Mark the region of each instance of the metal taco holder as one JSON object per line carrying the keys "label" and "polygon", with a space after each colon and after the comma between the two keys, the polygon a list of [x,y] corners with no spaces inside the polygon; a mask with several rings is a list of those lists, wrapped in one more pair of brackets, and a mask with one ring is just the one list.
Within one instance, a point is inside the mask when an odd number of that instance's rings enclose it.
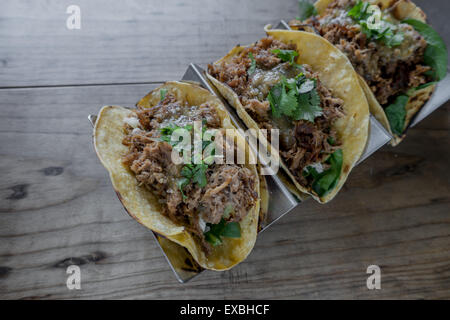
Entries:
{"label": "metal taco holder", "polygon": [[[265,176],[266,184],[269,195],[269,205],[264,223],[260,225],[260,232],[264,231],[279,219],[310,197],[291,193],[288,184],[289,179],[284,172],[280,169],[276,175],[271,175]],[[185,248],[177,244],[154,232],[152,232],[177,279],[181,283],[187,282],[204,271]],[[215,95],[220,99],[228,110],[233,123],[236,127],[245,131],[246,127],[237,115],[235,111],[210,83],[205,76],[205,71],[197,65],[191,63],[188,67],[181,81],[198,83]],[[372,154],[390,141],[392,137],[374,117],[370,115],[370,130],[366,148],[357,165],[366,159]],[[422,109],[412,122],[411,126],[415,125],[444,103],[450,98],[450,90],[445,90],[450,87],[450,76],[448,75],[438,86],[433,96],[427,104]],[[286,22],[282,21],[277,26],[278,29],[288,29]],[[92,125],[94,125],[97,117],[96,115],[89,115],[88,118]]]}

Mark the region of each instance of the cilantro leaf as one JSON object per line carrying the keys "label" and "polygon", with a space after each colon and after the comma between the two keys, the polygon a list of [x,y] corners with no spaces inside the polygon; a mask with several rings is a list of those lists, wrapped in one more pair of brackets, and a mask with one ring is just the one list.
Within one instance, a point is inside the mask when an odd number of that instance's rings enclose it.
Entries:
{"label": "cilantro leaf", "polygon": [[206,171],[209,165],[202,163],[200,164],[195,165],[195,169],[193,171],[192,181],[193,183],[197,183],[201,188],[205,187],[207,184]]}
{"label": "cilantro leaf", "polygon": [[237,222],[228,222],[222,232],[221,236],[229,238],[240,238],[241,234],[240,224]]}
{"label": "cilantro leaf", "polygon": [[400,45],[404,39],[404,34],[401,32],[393,32],[398,28],[391,23],[387,21],[382,19],[373,26],[374,22],[373,20],[370,26],[368,22],[373,18],[373,13],[369,13],[368,11],[370,3],[359,0],[356,5],[354,5],[346,15],[350,17],[357,23],[361,26],[361,30],[367,37],[367,38],[383,42],[386,46],[391,47]]}
{"label": "cilantro leaf", "polygon": [[[196,183],[199,187],[203,188],[207,185],[207,181],[206,172],[214,157],[215,149],[212,149],[210,154],[207,158],[203,160],[198,164],[186,164],[182,167],[181,171],[181,175],[183,178],[179,179],[177,184],[183,196],[183,200],[187,199],[186,198],[183,192],[184,187],[185,187],[190,183]],[[170,134],[174,131],[172,127],[166,127],[161,130],[162,133]],[[202,140],[207,129],[206,124],[206,120],[203,118],[202,135]],[[202,150],[204,151],[206,147],[210,145],[213,141],[202,141]],[[186,125],[184,128],[188,130],[192,130],[194,126],[190,125]]]}
{"label": "cilantro leaf", "polygon": [[445,43],[436,31],[430,26],[420,21],[413,19],[408,19],[403,21],[411,26],[424,37],[428,44],[425,50],[424,55],[424,63],[432,68],[432,75],[434,79],[440,81],[445,77],[447,72],[448,56],[447,48]]}
{"label": "cilantro leaf", "polygon": [[267,98],[270,104],[272,113],[275,118],[280,118],[281,116],[281,110],[280,103],[282,92],[282,90],[284,90],[282,83],[279,83],[272,87],[272,88],[269,93]]}
{"label": "cilantro leaf", "polygon": [[299,55],[295,50],[293,50],[274,49],[271,52],[277,55],[278,58],[285,62],[289,62],[293,66],[295,62],[295,58]]}
{"label": "cilantro leaf", "polygon": [[327,138],[327,142],[331,145],[334,145],[336,142],[333,137],[332,138],[331,136]]}
{"label": "cilantro leaf", "polygon": [[330,164],[330,168],[326,170],[314,177],[314,180],[312,185],[312,189],[316,192],[319,197],[321,197],[329,193],[333,189],[335,188],[338,182],[339,178],[341,174],[343,159],[343,153],[341,149],[337,149],[333,154],[332,153],[326,161],[326,163]]}
{"label": "cilantro leaf", "polygon": [[318,14],[317,10],[314,5],[309,2],[305,0],[299,0],[298,4],[299,6],[299,15],[298,20],[300,20],[302,21],[307,19],[312,16],[314,16]]}
{"label": "cilantro leaf", "polygon": [[404,35],[402,32],[398,32],[395,34],[393,34],[389,36],[385,36],[384,40],[385,44],[389,47],[392,47],[400,45],[404,40]]}
{"label": "cilantro leaf", "polygon": [[322,114],[322,109],[320,106],[320,98],[316,90],[313,90],[307,93],[301,94],[298,97],[298,103],[300,107],[298,108],[296,113],[294,117],[295,120],[306,120],[314,123],[314,119]]}
{"label": "cilantro leaf", "polygon": [[181,126],[171,124],[170,126],[161,128],[159,129],[160,133],[160,141],[164,141],[168,143],[173,147],[177,145],[180,141],[172,141],[172,135],[176,129],[184,129],[190,131],[193,129],[193,125],[186,125],[183,127],[179,127]]}
{"label": "cilantro leaf", "polygon": [[305,168],[302,173],[304,177],[308,177],[310,176],[314,179],[316,179],[319,175],[319,174],[315,168],[311,166],[309,166]]}
{"label": "cilantro leaf", "polygon": [[229,204],[226,205],[224,209],[223,216],[227,220],[234,211],[233,205],[229,203]]}
{"label": "cilantro leaf", "polygon": [[437,82],[435,81],[431,82],[425,84],[419,85],[419,86],[414,89],[416,90],[421,90],[433,85],[437,84]]}
{"label": "cilantro leaf", "polygon": [[187,198],[187,197],[184,193],[184,188],[189,184],[190,180],[191,179],[187,178],[183,177],[177,181],[177,186],[180,191],[182,195],[183,200],[186,200]]}
{"label": "cilantro leaf", "polygon": [[205,239],[208,242],[212,245],[214,246],[218,246],[218,245],[222,244],[222,242],[221,238],[217,236],[213,233],[208,231],[209,232],[204,233]]}
{"label": "cilantro leaf", "polygon": [[252,52],[249,52],[248,55],[251,61],[251,65],[247,72],[249,76],[255,72],[256,68],[256,60],[255,60]]}
{"label": "cilantro leaf", "polygon": [[385,112],[390,124],[393,133],[400,136],[403,132],[404,128],[406,115],[406,110],[405,108],[410,96],[405,95],[401,95],[396,98],[395,102],[391,104],[385,108]]}
{"label": "cilantro leaf", "polygon": [[430,86],[435,85],[439,82],[436,81],[432,81],[418,86],[414,88],[410,88],[406,93],[409,97],[411,97],[418,91],[426,88]]}
{"label": "cilantro leaf", "polygon": [[164,141],[172,145],[173,146],[177,144],[179,142],[175,141],[173,141],[172,142],[171,137],[174,131],[180,128],[182,128],[176,125],[173,125],[166,127],[158,129],[160,130],[160,140],[163,141]]}
{"label": "cilantro leaf", "polygon": [[193,172],[193,167],[195,167],[191,164],[187,164],[182,168],[181,173],[181,175],[186,178],[190,179],[192,178],[194,173]]}
{"label": "cilantro leaf", "polygon": [[303,74],[299,74],[296,78],[287,80],[284,76],[279,83],[272,87],[267,98],[271,106],[273,117],[278,118],[284,115],[295,120],[305,120],[313,122],[316,117],[322,115],[322,109],[320,106],[320,98],[316,88],[316,80],[307,79]]}
{"label": "cilantro leaf", "polygon": [[351,8],[347,15],[352,18],[356,20],[359,20],[366,19],[370,16],[367,14],[367,10],[369,6],[369,3],[359,0],[356,5]]}
{"label": "cilantro leaf", "polygon": [[227,222],[222,218],[218,224],[206,224],[210,228],[209,231],[204,233],[205,238],[208,242],[214,246],[220,245],[222,242],[222,237],[233,238],[241,238],[241,230],[239,222]]}
{"label": "cilantro leaf", "polygon": [[164,100],[167,93],[167,89],[164,88],[160,90],[160,99],[161,101]]}
{"label": "cilantro leaf", "polygon": [[283,88],[281,92],[280,104],[281,112],[287,116],[292,118],[296,117],[294,116],[297,111],[297,99],[296,95],[297,93],[295,89],[290,89],[287,93],[286,90],[286,85],[284,81],[282,84]]}

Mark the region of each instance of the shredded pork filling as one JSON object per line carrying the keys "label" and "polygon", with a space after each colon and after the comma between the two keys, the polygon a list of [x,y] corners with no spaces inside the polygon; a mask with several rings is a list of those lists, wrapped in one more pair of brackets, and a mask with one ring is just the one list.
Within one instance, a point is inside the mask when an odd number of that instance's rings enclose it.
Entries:
{"label": "shredded pork filling", "polygon": [[215,110],[206,104],[199,106],[191,106],[176,100],[173,95],[167,94],[164,100],[152,108],[138,108],[135,113],[139,121],[137,126],[125,124],[126,136],[123,141],[124,145],[128,146],[129,150],[123,157],[123,163],[134,173],[139,185],[148,189],[158,198],[164,214],[174,222],[182,225],[195,236],[205,253],[209,254],[212,249],[211,245],[206,241],[204,235],[206,223],[215,224],[220,222],[227,206],[234,209],[224,220],[239,222],[245,217],[255,204],[258,195],[255,191],[256,179],[253,173],[243,165],[227,164],[210,164],[206,171],[207,184],[204,188],[190,182],[184,189],[184,200],[177,183],[181,176],[182,164],[176,165],[171,161],[172,145],[160,140],[161,133],[160,129],[175,124],[181,127],[191,123],[196,120],[202,120],[208,129],[220,129],[221,122]]}
{"label": "shredded pork filling", "polygon": [[[404,35],[404,41],[399,45],[391,48],[382,43],[369,39],[361,30],[360,26],[354,23],[351,18],[347,16],[347,12],[356,4],[356,0],[334,0],[327,8],[323,15],[311,17],[301,25],[311,25],[319,34],[332,43],[348,56],[357,73],[365,79],[380,104],[385,105],[392,103],[399,94],[406,93],[408,89],[417,87],[430,81],[425,73],[431,69],[424,64],[424,53],[427,46],[426,40],[411,26],[407,24],[396,22],[398,28]],[[383,14],[393,21],[395,20],[390,11],[386,9]],[[300,23],[295,20],[289,23],[294,26]]]}
{"label": "shredded pork filling", "polygon": [[[228,85],[236,92],[244,108],[261,129],[279,129],[280,147],[279,152],[285,163],[300,184],[306,187],[312,183],[311,177],[305,177],[302,172],[307,166],[324,162],[340,145],[340,139],[332,128],[334,121],[343,116],[343,100],[333,97],[331,92],[320,81],[318,75],[313,72],[310,66],[303,64],[302,69],[282,61],[271,51],[275,49],[288,50],[297,50],[295,45],[288,45],[269,37],[262,39],[250,47],[246,48],[229,62],[208,66],[209,73],[219,81]],[[271,88],[280,81],[282,76],[293,78],[301,72],[308,78],[316,80],[318,93],[320,97],[320,106],[324,114],[314,119],[314,123],[303,120],[291,120],[286,117],[273,118],[270,105],[266,98]],[[257,67],[254,73],[248,76],[248,70],[251,65],[250,52],[253,56]],[[323,163],[323,168],[327,170],[327,164]],[[268,140],[272,140],[269,131]]]}

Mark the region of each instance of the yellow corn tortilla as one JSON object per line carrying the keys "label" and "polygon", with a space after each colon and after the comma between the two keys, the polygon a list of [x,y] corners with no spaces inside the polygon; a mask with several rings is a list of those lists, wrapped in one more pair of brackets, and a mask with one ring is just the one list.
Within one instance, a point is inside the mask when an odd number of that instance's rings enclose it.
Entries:
{"label": "yellow corn tortilla", "polygon": [[[343,159],[342,171],[338,182],[334,189],[320,198],[315,192],[300,185],[280,158],[280,164],[289,177],[300,192],[308,194],[321,203],[325,203],[333,199],[344,184],[351,170],[362,154],[364,150],[368,136],[369,122],[369,110],[367,101],[356,74],[353,68],[345,55],[327,41],[315,34],[297,31],[271,30],[271,26],[266,26],[265,30],[268,35],[283,42],[296,44],[299,55],[295,63],[310,65],[314,72],[318,73],[320,81],[331,91],[334,96],[344,100],[344,116],[335,122],[334,127],[342,143]],[[236,110],[239,116],[249,128],[258,129],[258,125],[245,110],[236,93],[227,85],[208,74],[208,78]],[[225,56],[213,64],[219,64],[230,61],[246,47],[236,46]],[[270,148],[266,139],[262,143]]]}
{"label": "yellow corn tortilla", "polygon": [[[143,225],[168,239],[185,247],[202,268],[220,271],[229,269],[245,259],[252,249],[256,241],[260,203],[260,187],[256,165],[246,165],[254,174],[256,178],[255,191],[259,194],[255,205],[240,223],[241,229],[241,238],[223,238],[223,244],[213,248],[212,255],[206,256],[191,234],[186,231],[184,226],[178,225],[162,214],[162,210],[157,198],[147,189],[139,186],[134,174],[122,163],[122,156],[128,151],[128,147],[121,143],[125,136],[124,125],[124,119],[132,115],[133,111],[129,109],[117,106],[105,106],[100,111],[94,129],[94,141],[95,149],[100,160],[109,173],[114,188],[119,198],[129,215]],[[215,108],[222,122],[222,127],[226,129],[235,129],[225,108],[218,98],[199,86],[194,84],[179,82],[167,82],[144,97],[137,105],[150,108],[156,105],[160,100],[160,92],[163,88],[169,93],[173,94],[181,101],[187,101],[189,105],[200,105],[207,102],[211,107]],[[243,137],[238,134],[237,141],[238,148],[245,148],[247,160],[250,156],[250,152]]]}
{"label": "yellow corn tortilla", "polygon": [[[412,119],[428,101],[435,89],[435,85],[431,85],[423,89],[417,91],[410,95],[407,105],[405,106],[406,112],[405,124],[403,130],[403,134],[399,136],[393,133],[391,129],[390,124],[383,108],[379,103],[372,91],[367,84],[363,77],[359,76],[362,87],[367,97],[371,114],[390,132],[393,137],[391,144],[394,146],[398,145],[405,137],[405,131],[408,127]],[[409,0],[371,0],[370,3],[376,5],[380,5],[382,10],[389,8],[392,8],[392,13],[394,17],[401,21],[407,19],[415,19],[420,21],[426,23],[426,14],[417,6]],[[323,14],[326,9],[334,0],[318,0],[314,5],[316,8],[319,15]]]}

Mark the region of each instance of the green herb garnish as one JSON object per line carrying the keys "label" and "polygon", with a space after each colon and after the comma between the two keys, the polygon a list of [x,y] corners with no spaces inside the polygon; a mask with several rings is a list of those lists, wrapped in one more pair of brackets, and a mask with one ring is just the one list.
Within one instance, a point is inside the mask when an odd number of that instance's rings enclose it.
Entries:
{"label": "green herb garnish", "polygon": [[277,55],[278,58],[285,62],[289,62],[292,65],[296,64],[295,63],[295,58],[299,55],[297,54],[299,53],[294,50],[293,50],[274,49],[271,52]]}
{"label": "green herb garnish", "polygon": [[307,79],[303,74],[299,74],[296,78],[287,80],[283,75],[281,82],[272,87],[267,98],[271,106],[272,113],[274,117],[278,118],[284,115],[294,120],[305,120],[313,122],[316,117],[322,115],[322,109],[320,106],[320,99],[316,87],[316,80]]}
{"label": "green herb garnish", "polygon": [[447,48],[445,43],[436,31],[430,26],[420,21],[413,19],[408,19],[403,21],[403,23],[406,23],[412,26],[418,32],[424,37],[427,42],[427,46],[424,53],[424,61],[426,65],[430,66],[432,70],[430,74],[435,80],[440,81],[445,77],[447,72],[448,56]]}
{"label": "green herb garnish", "polygon": [[209,231],[204,233],[205,238],[208,242],[214,246],[220,245],[222,242],[222,237],[231,238],[241,238],[241,230],[239,222],[227,222],[222,218],[218,224],[206,224],[210,228]]}
{"label": "green herb garnish", "polygon": [[307,19],[312,16],[314,16],[318,14],[317,10],[314,5],[309,2],[305,0],[299,0],[298,4],[299,8],[299,17],[297,17],[297,20],[303,21]]}
{"label": "green herb garnish", "polygon": [[367,10],[370,5],[368,2],[358,1],[356,5],[351,8],[347,15],[357,21],[362,20],[368,19],[370,15],[367,12]]}
{"label": "green herb garnish", "polygon": [[256,60],[255,60],[252,52],[249,52],[248,55],[251,61],[251,65],[247,72],[249,76],[255,72],[256,68]]}
{"label": "green herb garnish", "polygon": [[180,178],[177,182],[177,186],[180,191],[182,195],[183,200],[186,200],[187,198],[187,197],[184,193],[184,189],[190,182],[190,178],[182,177],[184,178]]}
{"label": "green herb garnish", "polygon": [[334,138],[330,136],[330,137],[327,138],[327,142],[331,145],[334,145],[335,143],[335,142]]}
{"label": "green herb garnish", "polygon": [[403,133],[405,123],[406,115],[406,110],[405,108],[409,100],[409,95],[401,95],[396,98],[395,102],[386,107],[385,110],[386,115],[389,121],[392,132],[399,136]]}
{"label": "green herb garnish", "polygon": [[433,85],[435,85],[438,83],[435,81],[427,83],[417,86],[419,87],[417,87],[415,89],[416,91],[421,90]]}
{"label": "green herb garnish", "polygon": [[303,175],[306,177],[310,176],[313,178],[312,189],[316,192],[319,197],[322,197],[329,193],[331,190],[335,188],[339,180],[341,174],[343,159],[343,153],[341,149],[337,149],[333,154],[332,153],[326,161],[330,166],[330,168],[320,173],[318,173],[316,169],[310,166],[303,171]]}
{"label": "green herb garnish", "polygon": [[177,144],[181,141],[172,141],[171,137],[174,131],[180,129],[184,129],[190,131],[193,129],[193,125],[186,125],[183,127],[177,126],[179,125],[173,125],[172,123],[172,125],[158,129],[160,130],[160,140],[168,143],[172,146],[178,145]]}
{"label": "green herb garnish", "polygon": [[234,208],[232,204],[227,204],[224,209],[223,216],[226,219],[228,219],[233,212],[234,212]]}
{"label": "green herb garnish", "polygon": [[[181,170],[181,176],[183,177],[178,180],[177,185],[179,189],[182,194],[184,200],[187,198],[184,193],[184,188],[190,183],[197,184],[201,189],[207,185],[207,181],[206,172],[209,165],[213,163],[215,150],[216,149],[212,149],[210,155],[201,161],[197,164],[192,163],[184,165]],[[203,139],[204,135],[207,130],[206,124],[206,120],[204,118],[202,121],[202,131],[201,135],[202,143],[202,152],[214,141],[204,141]],[[171,127],[167,127],[162,129],[162,133],[166,134],[164,137],[164,141],[171,140],[170,135],[178,128]],[[190,131],[193,129],[193,125],[187,125],[182,128]],[[179,142],[175,142],[176,145]]]}
{"label": "green herb garnish", "polygon": [[369,20],[373,18],[373,13],[368,12],[370,4],[366,2],[359,0],[355,6],[354,5],[346,15],[350,17],[361,26],[361,31],[370,39],[371,39],[383,42],[386,46],[391,47],[400,45],[404,39],[404,34],[401,32],[394,32],[397,28],[394,24],[382,19],[378,22],[376,28],[373,22],[369,24]]}
{"label": "green herb garnish", "polygon": [[164,88],[160,90],[160,100],[162,101],[164,100],[167,93],[167,89]]}

